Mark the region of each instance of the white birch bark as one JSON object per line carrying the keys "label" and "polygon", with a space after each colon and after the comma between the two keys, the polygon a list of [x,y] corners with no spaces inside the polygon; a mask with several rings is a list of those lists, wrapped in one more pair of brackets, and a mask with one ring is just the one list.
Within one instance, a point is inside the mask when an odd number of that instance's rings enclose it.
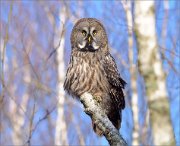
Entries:
{"label": "white birch bark", "polygon": [[[7,87],[4,79],[5,79],[4,76],[5,75],[9,74],[14,68],[18,68],[17,59],[15,56],[12,59],[12,68],[9,68],[7,62],[8,58],[6,55],[6,48],[2,48],[7,46],[6,45],[2,38],[1,38],[1,45],[0,52],[1,64],[0,69],[2,69],[1,72],[1,81],[3,81],[2,89],[3,91],[1,97],[4,98],[3,92],[8,92],[11,96],[10,100],[9,101],[9,108],[8,112],[12,114],[7,114],[7,115],[11,122],[12,128],[11,137],[13,146],[14,145],[23,145],[24,141],[24,137],[23,126],[25,122],[25,111],[27,103],[28,94],[26,93],[25,92],[22,98],[22,102],[19,104],[18,105],[18,100],[16,95],[16,91],[17,87],[15,84],[11,84],[11,85]],[[25,69],[23,79],[26,80],[30,81],[29,69]],[[3,99],[1,99],[0,98],[1,102],[3,102]],[[5,87],[6,85],[6,88],[3,87]],[[13,79],[12,77],[11,79]],[[8,80],[7,82],[9,82]]]}
{"label": "white birch bark", "polygon": [[132,5],[131,1],[126,1],[128,2],[122,1],[123,6],[126,14],[126,18],[128,30],[128,47],[129,49],[128,54],[130,66],[131,83],[132,95],[132,101],[131,101],[133,116],[133,121],[134,125],[133,132],[132,137],[133,135],[132,145],[140,145],[139,142],[139,124],[138,119],[139,115],[138,110],[138,101],[137,84],[137,74],[136,65],[133,60],[134,60],[133,47],[133,28],[132,13],[131,11]]}
{"label": "white birch bark", "polygon": [[[20,110],[16,102],[17,102],[16,96],[15,93],[17,88],[15,84],[11,84],[10,88],[9,86],[8,89],[9,91],[12,96],[13,99],[10,99],[9,102],[9,113],[10,113],[12,114],[8,115],[11,120],[12,130],[12,135],[11,133],[12,139],[12,143],[15,145],[21,145],[23,144],[22,133],[21,129],[23,124],[24,118],[24,116],[19,114],[19,111],[17,110]],[[13,61],[12,61],[13,63],[12,64],[13,68],[17,68],[18,66],[17,62],[15,57],[13,57]]]}
{"label": "white birch bark", "polygon": [[141,74],[144,78],[146,89],[146,93],[148,98],[149,114],[151,124],[152,128],[153,137],[154,141],[154,145],[175,145],[173,131],[171,123],[168,98],[166,87],[166,80],[161,61],[160,55],[158,51],[158,47],[156,35],[155,24],[155,12],[154,1],[136,1],[135,4],[135,31],[137,39],[138,51],[138,63],[139,69]]}
{"label": "white birch bark", "polygon": [[[13,99],[9,100],[9,108],[8,110],[11,115],[7,114],[7,115],[11,122],[12,128],[11,136],[12,142],[12,144],[17,145],[18,145],[22,144],[21,135],[20,136],[21,130],[21,124],[23,120],[22,119],[17,112],[18,110],[17,104],[16,103],[16,99],[13,97],[17,97],[15,96],[16,86],[13,84],[8,88],[11,94]],[[9,72],[9,68],[7,64],[7,59],[6,52],[6,48],[2,48],[6,46],[3,45],[5,45],[3,40],[1,40],[1,46],[0,50],[1,60],[1,80],[3,85],[2,86],[2,95],[0,97],[3,98],[4,98],[4,95],[3,95],[6,89],[3,87],[7,86],[5,85],[4,74],[8,73]],[[17,62],[15,57],[13,57],[13,65],[12,63],[13,68],[17,67]],[[1,99],[1,101],[2,103],[4,99]],[[9,142],[10,144],[10,141]]]}
{"label": "white birch bark", "polygon": [[119,132],[110,121],[106,114],[105,113],[100,107],[97,102],[96,102],[91,94],[87,92],[85,92],[80,96],[80,100],[83,105],[85,109],[86,114],[88,114],[92,118],[94,122],[102,132],[105,137],[111,146],[127,146],[127,144],[126,142],[119,133]]}
{"label": "white birch bark", "polygon": [[60,23],[59,27],[57,27],[55,33],[56,33],[55,38],[55,46],[57,46],[57,42],[59,43],[60,40],[60,44],[58,48],[57,49],[57,53],[56,57],[57,63],[57,73],[58,79],[57,90],[58,104],[57,111],[57,115],[55,131],[55,145],[68,145],[67,130],[65,118],[64,108],[65,98],[65,92],[63,88],[63,85],[65,77],[65,73],[64,58],[65,39],[64,32],[64,26],[66,18],[66,16],[65,7],[62,7],[59,13],[59,17]]}
{"label": "white birch bark", "polygon": [[[24,112],[27,110],[25,110],[27,105],[28,97],[29,97],[28,94],[25,93],[22,98],[23,98],[23,100],[20,105],[21,105],[21,109],[20,107],[18,107],[17,103],[14,102],[16,101],[10,100],[10,109],[11,113],[10,117],[13,127],[12,136],[12,140],[14,145],[23,145],[25,142],[25,138],[23,126],[25,122],[25,117]],[[15,92],[16,88],[14,87],[13,86],[11,92]]]}

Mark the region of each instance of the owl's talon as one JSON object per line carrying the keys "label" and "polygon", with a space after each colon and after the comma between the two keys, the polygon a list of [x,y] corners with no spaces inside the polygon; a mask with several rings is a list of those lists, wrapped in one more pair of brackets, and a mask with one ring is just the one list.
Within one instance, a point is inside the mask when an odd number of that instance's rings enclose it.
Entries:
{"label": "owl's talon", "polygon": [[102,101],[102,97],[100,96],[94,96],[94,99],[98,102],[96,103],[100,103]]}

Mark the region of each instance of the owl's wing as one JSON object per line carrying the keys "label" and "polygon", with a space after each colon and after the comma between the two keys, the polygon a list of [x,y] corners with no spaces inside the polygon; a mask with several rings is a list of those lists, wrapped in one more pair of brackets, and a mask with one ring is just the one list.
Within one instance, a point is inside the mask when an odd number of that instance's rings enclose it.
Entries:
{"label": "owl's wing", "polygon": [[111,87],[110,95],[113,100],[117,106],[119,110],[120,109],[124,109],[125,108],[125,104],[124,95],[122,89],[123,88],[125,87],[126,82],[121,78],[119,72],[118,74],[118,70],[114,59],[111,55],[111,54],[108,53],[103,60],[103,65],[105,72],[107,78],[109,83],[110,83]]}

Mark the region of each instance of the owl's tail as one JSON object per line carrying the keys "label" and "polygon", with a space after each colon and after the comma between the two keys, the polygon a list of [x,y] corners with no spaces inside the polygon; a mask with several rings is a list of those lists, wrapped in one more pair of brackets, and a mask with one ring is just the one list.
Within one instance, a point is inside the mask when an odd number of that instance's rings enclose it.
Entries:
{"label": "owl's tail", "polygon": [[[119,129],[121,126],[121,111],[117,111],[116,113],[115,111],[115,115],[111,114],[108,116],[109,120],[110,120],[117,130],[119,130]],[[97,125],[96,127],[96,125],[93,121],[92,119],[92,123],[93,129],[96,134],[101,137],[102,135],[103,137],[103,133],[98,127]]]}

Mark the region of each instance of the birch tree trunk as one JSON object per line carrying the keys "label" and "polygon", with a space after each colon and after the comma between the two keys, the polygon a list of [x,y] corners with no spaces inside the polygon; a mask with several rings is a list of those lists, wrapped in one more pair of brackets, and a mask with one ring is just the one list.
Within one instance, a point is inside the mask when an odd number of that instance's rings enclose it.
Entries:
{"label": "birch tree trunk", "polygon": [[133,135],[132,145],[140,145],[139,142],[139,124],[138,119],[139,115],[138,110],[138,101],[137,84],[137,74],[136,65],[133,60],[134,60],[133,47],[133,28],[132,13],[131,11],[132,5],[131,1],[126,1],[128,2],[122,1],[123,6],[126,14],[126,18],[128,30],[128,50],[129,48],[128,54],[130,66],[131,83],[132,95],[132,100],[131,102],[133,115],[133,119],[134,127],[132,137]]}
{"label": "birch tree trunk", "polygon": [[55,33],[57,33],[55,36],[55,45],[56,47],[60,40],[59,48],[58,46],[57,51],[57,56],[56,54],[57,65],[57,79],[58,77],[57,94],[58,99],[57,116],[56,124],[55,139],[55,145],[68,145],[67,130],[65,119],[64,107],[65,99],[65,92],[63,88],[63,85],[65,77],[64,59],[65,38],[64,33],[64,26],[66,18],[66,16],[65,7],[62,7],[60,13],[59,11],[59,16],[60,24],[58,28],[57,26]]}
{"label": "birch tree trunk", "polygon": [[[26,138],[24,132],[25,134],[25,129],[23,128],[23,124],[24,125],[26,121],[25,117],[25,113],[27,109],[27,105],[29,97],[28,91],[27,93],[24,93],[22,98],[21,105],[20,103],[21,108],[16,104],[12,101],[9,103],[14,107],[10,109],[13,111],[10,113],[14,113],[12,115],[13,121],[12,119],[13,123],[13,131],[12,135],[13,139],[13,144],[16,145],[22,145],[26,142],[25,141]],[[29,73],[29,69],[25,70],[24,78],[23,78],[25,82],[29,82],[29,84],[31,80],[30,80],[31,78]]]}
{"label": "birch tree trunk", "polygon": [[[7,114],[9,119],[10,119],[12,127],[12,134],[11,132],[12,144],[15,145],[23,145],[25,142],[25,131],[23,127],[23,126],[25,123],[25,113],[27,109],[27,105],[29,97],[28,90],[23,94],[21,102],[20,101],[19,105],[17,101],[19,100],[17,94],[16,96],[17,85],[14,83],[10,84],[12,85],[6,87],[6,92],[9,92],[10,96],[11,94],[11,98],[9,101],[9,113],[12,113],[10,114],[11,115]],[[13,56],[12,61],[12,68],[9,68],[7,64],[5,64],[3,65],[7,66],[4,72],[7,74],[16,68],[18,68],[17,57],[15,56]],[[24,66],[23,77],[24,82],[28,83],[28,85],[31,81],[31,78],[30,73],[29,66],[25,67]],[[13,73],[11,80],[15,80],[13,79],[16,78],[15,73]],[[7,62],[7,57],[5,54],[5,63]]]}
{"label": "birch tree trunk", "polygon": [[[21,117],[18,113],[18,108],[19,108],[16,102],[15,101],[17,100],[15,95],[16,89],[17,91],[17,86],[14,84],[13,84],[7,89],[11,89],[9,90],[11,94],[12,96],[13,94],[13,100],[12,98],[9,102],[9,110],[11,114],[9,118],[10,120],[11,118],[11,124],[13,125],[12,128],[12,135],[11,133],[12,139],[12,143],[15,145],[22,145],[23,143],[21,137],[21,127],[23,123],[23,117]],[[18,66],[16,57],[13,57],[12,62],[12,64],[13,68],[17,68],[17,66]],[[13,77],[14,79],[14,76]]]}
{"label": "birch tree trunk", "polygon": [[[1,72],[1,79],[0,79],[2,82],[2,93],[0,97],[1,102],[0,103],[3,104],[4,92],[10,92],[11,96],[12,94],[12,99],[9,100],[9,113],[12,113],[9,115],[7,114],[9,119],[11,119],[12,131],[11,135],[12,143],[12,144],[17,145],[21,145],[24,143],[23,138],[22,126],[23,126],[25,119],[24,114],[22,110],[18,105],[16,102],[17,101],[18,101],[17,97],[15,93],[17,89],[17,87],[14,83],[6,89],[4,88],[6,85],[4,78],[4,75],[9,72],[11,72],[11,67],[10,69],[7,62],[8,58],[6,55],[6,44],[3,43],[5,43],[2,39],[1,41],[1,46],[0,50],[1,60],[1,65],[0,69],[2,69]],[[12,67],[14,68],[18,68],[17,60],[16,56],[13,56],[12,60]],[[20,105],[24,110],[26,107],[26,106],[23,101]],[[14,76],[10,79],[13,80],[14,80]],[[27,77],[26,74],[22,77]],[[4,106],[0,105],[1,108]],[[27,70],[24,71],[28,72]],[[3,111],[2,108],[1,111]],[[7,90],[9,91],[4,91]],[[24,99],[23,97],[22,99]]]}
{"label": "birch tree trunk", "polygon": [[136,1],[135,4],[135,31],[137,39],[138,51],[138,63],[139,69],[141,74],[144,78],[146,89],[146,94],[148,98],[149,112],[150,119],[152,130],[154,142],[154,145],[175,145],[175,143],[173,131],[171,123],[169,108],[168,96],[166,90],[166,79],[165,74],[163,70],[162,64],[159,52],[158,51],[158,47],[156,35],[155,24],[155,14],[154,1]]}

